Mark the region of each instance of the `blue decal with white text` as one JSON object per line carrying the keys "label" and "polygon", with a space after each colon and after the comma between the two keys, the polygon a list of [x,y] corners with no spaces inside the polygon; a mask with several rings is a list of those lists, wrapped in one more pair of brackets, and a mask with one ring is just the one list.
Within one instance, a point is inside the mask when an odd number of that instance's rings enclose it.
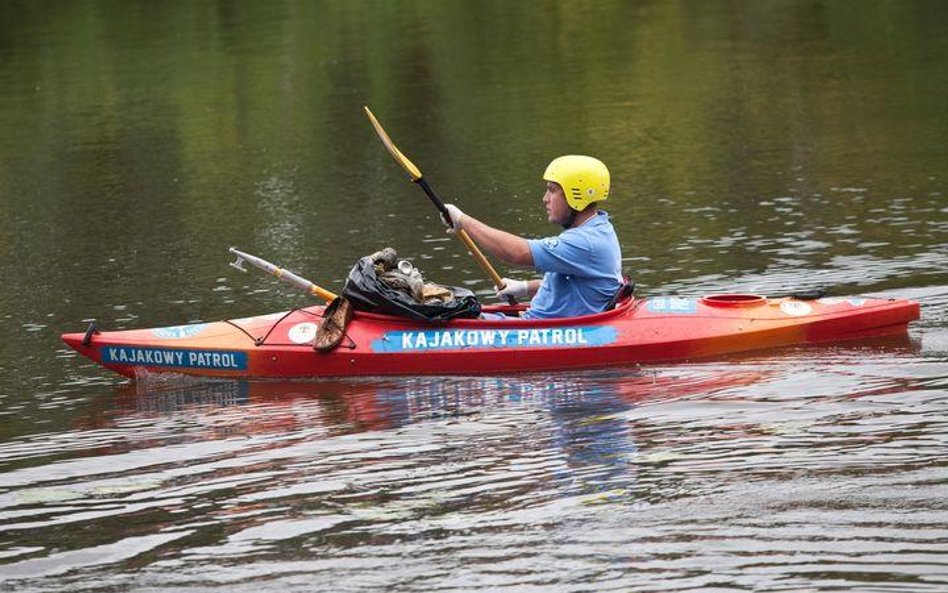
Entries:
{"label": "blue decal with white text", "polygon": [[204,323],[175,326],[153,329],[152,332],[156,337],[168,339],[180,339],[192,337],[198,334],[206,328],[208,324]]}
{"label": "blue decal with white text", "polygon": [[147,347],[104,346],[100,348],[103,363],[109,363],[139,366],[151,366],[177,368],[193,368],[223,370],[247,370],[247,356],[246,352],[156,348]]}
{"label": "blue decal with white text", "polygon": [[569,326],[565,327],[509,329],[444,329],[409,331],[402,330],[386,332],[383,337],[372,342],[372,350],[376,352],[401,352],[427,350],[518,348],[531,348],[588,347],[608,345],[617,340],[617,330],[611,326]]}
{"label": "blue decal with white text", "polygon": [[660,297],[647,300],[647,311],[658,313],[681,314],[695,314],[697,311],[697,302],[695,299],[676,297]]}

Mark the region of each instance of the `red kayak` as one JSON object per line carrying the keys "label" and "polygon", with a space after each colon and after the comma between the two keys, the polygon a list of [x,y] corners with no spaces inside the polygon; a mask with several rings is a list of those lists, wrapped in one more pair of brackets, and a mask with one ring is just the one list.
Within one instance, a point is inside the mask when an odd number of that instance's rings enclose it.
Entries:
{"label": "red kayak", "polygon": [[[919,303],[909,300],[854,297],[805,300],[738,294],[693,298],[669,297],[625,300],[612,310],[587,316],[553,320],[457,320],[438,325],[356,311],[339,346],[329,352],[316,352],[312,346],[324,307],[316,306],[254,317],[188,325],[136,330],[71,333],[61,336],[70,347],[107,368],[133,379],[141,371],[239,378],[287,378],[410,375],[471,375],[602,367],[636,363],[695,359],[729,353],[799,344],[822,343],[906,333],[908,323],[919,318]],[[498,306],[484,309],[512,314],[523,307]]]}

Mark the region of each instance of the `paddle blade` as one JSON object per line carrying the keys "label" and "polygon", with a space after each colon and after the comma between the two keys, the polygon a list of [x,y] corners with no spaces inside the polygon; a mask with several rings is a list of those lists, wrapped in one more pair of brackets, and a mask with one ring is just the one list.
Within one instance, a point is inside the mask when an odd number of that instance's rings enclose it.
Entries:
{"label": "paddle blade", "polygon": [[406,156],[401,153],[384,130],[374,115],[367,106],[363,107],[378,136],[386,148],[395,159],[409,174],[414,182],[422,179],[422,173]]}

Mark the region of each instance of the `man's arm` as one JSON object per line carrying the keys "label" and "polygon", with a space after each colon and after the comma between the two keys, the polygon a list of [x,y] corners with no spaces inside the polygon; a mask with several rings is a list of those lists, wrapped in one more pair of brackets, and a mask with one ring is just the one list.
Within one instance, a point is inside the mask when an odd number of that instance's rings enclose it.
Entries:
{"label": "man's arm", "polygon": [[490,226],[464,213],[461,220],[461,226],[482,249],[504,261],[517,266],[532,268],[534,263],[532,253],[528,243],[525,239]]}
{"label": "man's arm", "polygon": [[528,285],[528,294],[531,299],[538,291],[542,282],[542,279],[532,279],[527,281]]}

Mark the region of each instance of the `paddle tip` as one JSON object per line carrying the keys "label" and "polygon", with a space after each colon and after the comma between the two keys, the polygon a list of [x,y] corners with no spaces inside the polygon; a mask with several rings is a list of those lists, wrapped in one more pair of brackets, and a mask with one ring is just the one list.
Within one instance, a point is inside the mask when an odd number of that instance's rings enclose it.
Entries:
{"label": "paddle tip", "polygon": [[422,173],[405,155],[400,152],[374,115],[368,107],[364,106],[365,112],[382,143],[393,157],[409,174],[412,180],[416,182],[420,181],[422,177]]}

